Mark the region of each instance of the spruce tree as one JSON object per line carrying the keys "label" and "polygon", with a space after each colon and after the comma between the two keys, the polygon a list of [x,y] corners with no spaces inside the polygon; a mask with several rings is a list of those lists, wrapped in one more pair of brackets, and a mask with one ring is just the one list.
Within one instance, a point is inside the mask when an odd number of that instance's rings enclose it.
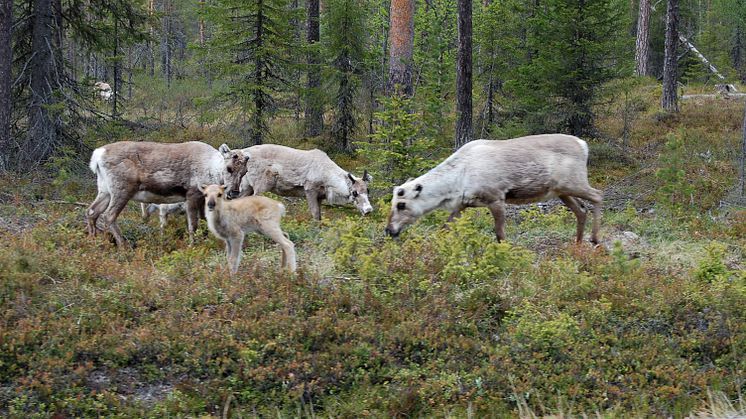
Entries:
{"label": "spruce tree", "polygon": [[355,101],[360,83],[360,75],[364,67],[366,52],[366,47],[364,9],[360,0],[329,0],[326,16],[325,35],[327,42],[326,48],[334,71],[334,79],[337,85],[336,96],[335,114],[332,132],[339,148],[343,150],[351,150],[351,138],[355,131],[357,123]]}
{"label": "spruce tree", "polygon": [[631,63],[630,53],[633,49],[630,37],[625,35],[627,24],[624,4],[619,0],[546,0],[535,11],[536,15],[529,20],[527,46],[532,52],[531,60],[521,67],[517,80],[511,84],[532,132],[562,131],[577,135],[593,134],[593,116],[592,106],[603,83],[629,71],[627,63]]}
{"label": "spruce tree", "polygon": [[248,128],[250,140],[246,145],[263,143],[265,136],[269,129],[268,121],[275,107],[274,96],[288,81],[286,75],[294,62],[290,60],[293,41],[291,19],[298,11],[290,9],[288,0],[217,0],[206,9],[206,19],[212,22],[216,29],[214,35],[206,44],[206,48],[211,49],[211,53],[216,55],[216,65],[221,74],[226,80],[225,89],[221,97],[239,105],[243,111],[251,115],[250,124]]}

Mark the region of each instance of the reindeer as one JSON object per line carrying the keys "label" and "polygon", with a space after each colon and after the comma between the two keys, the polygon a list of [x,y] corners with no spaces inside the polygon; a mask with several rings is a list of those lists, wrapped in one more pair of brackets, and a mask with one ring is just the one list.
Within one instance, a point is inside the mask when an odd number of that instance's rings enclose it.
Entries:
{"label": "reindeer", "polygon": [[281,264],[282,268],[294,272],[296,268],[296,256],[293,242],[289,240],[281,229],[280,224],[281,217],[285,214],[285,207],[282,203],[263,196],[250,196],[228,201],[224,199],[225,191],[225,186],[214,184],[198,188],[204,194],[205,204],[205,213],[210,231],[217,237],[225,242],[227,258],[231,274],[236,274],[240,262],[242,245],[246,233],[256,231],[274,240],[281,248],[282,253]]}
{"label": "reindeer", "polygon": [[153,212],[159,212],[159,224],[161,233],[163,233],[166,225],[168,217],[186,213],[186,205],[183,201],[178,203],[166,204],[149,204],[141,203],[141,210],[143,221],[147,221]]}
{"label": "reindeer", "polygon": [[94,89],[102,100],[107,101],[112,97],[113,92],[111,86],[107,83],[99,81],[94,84]]}
{"label": "reindeer", "polygon": [[[86,212],[88,234],[94,237],[97,232],[109,229],[120,248],[126,243],[115,220],[130,199],[144,203],[173,203],[186,201],[186,207],[190,242],[193,242],[193,234],[198,224],[200,210],[203,206],[203,196],[198,187],[206,183],[226,182],[230,186],[231,196],[238,196],[241,179],[245,172],[249,155],[241,150],[232,150],[224,143],[218,150],[203,142],[191,142],[172,144],[124,141],[106,145],[93,151],[89,167],[97,175],[98,195]],[[97,226],[98,219],[103,216],[103,229]]]}
{"label": "reindeer", "polygon": [[330,159],[326,153],[317,149],[311,150],[299,150],[279,145],[265,144],[243,149],[253,156],[241,185],[241,196],[258,195],[268,191],[283,196],[305,196],[312,216],[317,220],[321,219],[320,202],[324,200],[331,204],[354,203],[363,215],[370,213],[373,209],[368,198],[368,183],[373,179],[365,170],[362,178],[356,177],[341,168]]}
{"label": "reindeer", "polygon": [[586,142],[574,136],[558,134],[545,134],[500,141],[476,140],[466,144],[440,164],[425,174],[394,188],[391,211],[385,232],[394,237],[420,217],[438,208],[443,208],[453,212],[449,220],[459,216],[462,210],[468,207],[488,207],[494,217],[497,241],[504,240],[505,204],[519,204],[542,201],[558,196],[577,217],[576,242],[582,243],[586,214],[577,198],[586,199],[593,203],[593,227],[590,241],[595,244],[599,243],[599,234],[602,193],[589,185],[587,175],[588,146]]}

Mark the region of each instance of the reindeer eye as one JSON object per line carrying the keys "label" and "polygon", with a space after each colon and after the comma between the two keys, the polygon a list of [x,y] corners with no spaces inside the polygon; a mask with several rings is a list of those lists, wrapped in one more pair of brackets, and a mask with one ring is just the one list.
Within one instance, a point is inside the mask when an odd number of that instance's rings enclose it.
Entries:
{"label": "reindeer eye", "polygon": [[357,191],[353,191],[352,193],[353,197],[358,197],[358,195],[359,195]]}
{"label": "reindeer eye", "polygon": [[227,167],[227,169],[226,169],[229,174],[232,174],[233,173],[233,169],[231,167]]}
{"label": "reindeer eye", "polygon": [[400,197],[404,195],[404,191],[405,190],[401,189],[397,192],[397,196],[401,196]]}
{"label": "reindeer eye", "polygon": [[220,197],[218,198],[222,197],[222,193],[218,193],[217,196],[218,197]]}
{"label": "reindeer eye", "polygon": [[397,204],[397,210],[404,210],[406,208],[406,204],[404,202],[400,202],[398,203]]}

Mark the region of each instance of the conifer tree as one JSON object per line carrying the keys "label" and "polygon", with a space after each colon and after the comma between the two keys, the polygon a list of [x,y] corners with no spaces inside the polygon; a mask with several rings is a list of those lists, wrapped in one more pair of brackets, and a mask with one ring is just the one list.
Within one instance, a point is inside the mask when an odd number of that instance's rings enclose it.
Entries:
{"label": "conifer tree", "polygon": [[216,64],[224,77],[229,81],[222,97],[240,105],[243,111],[251,116],[249,135],[251,144],[261,144],[268,130],[268,120],[275,107],[274,96],[287,82],[286,75],[292,62],[290,52],[293,45],[291,18],[298,11],[290,9],[288,0],[217,0],[206,9],[206,18],[214,24],[216,31],[212,38],[206,43],[206,47],[216,54]]}
{"label": "conifer tree", "polygon": [[359,76],[363,69],[366,53],[364,8],[360,0],[328,0],[328,11],[326,15],[327,50],[330,55],[331,64],[334,69],[334,78],[337,84],[336,97],[335,115],[332,131],[338,146],[343,150],[349,150],[351,146],[351,138],[356,128],[357,121],[356,117],[355,100],[360,84]]}

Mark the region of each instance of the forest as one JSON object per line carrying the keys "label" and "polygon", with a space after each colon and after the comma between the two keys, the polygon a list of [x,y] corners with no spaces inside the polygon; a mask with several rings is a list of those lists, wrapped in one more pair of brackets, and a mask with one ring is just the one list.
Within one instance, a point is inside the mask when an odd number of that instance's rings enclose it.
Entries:
{"label": "forest", "polygon": [[[92,417],[636,417],[713,418],[746,416],[746,93],[746,2],[731,0],[0,0],[0,417]],[[265,143],[323,152],[346,173],[365,178],[371,212],[329,202],[316,211],[306,199],[264,194],[284,205],[281,227],[297,254],[297,271],[280,270],[280,250],[273,240],[257,233],[245,236],[237,274],[230,274],[224,245],[200,219],[193,241],[184,215],[170,216],[162,227],[132,200],[119,217],[124,247],[107,234],[87,235],[86,211],[97,196],[97,176],[88,168],[94,149],[120,141],[171,143],[198,141],[234,151]],[[445,210],[422,216],[396,239],[384,233],[397,201],[391,189],[425,173],[475,139],[503,140],[544,133],[570,134],[587,141],[589,184],[603,192],[600,244],[574,243],[575,215],[557,199],[537,204],[507,205],[506,241],[496,241],[491,211],[474,207],[453,220]]]}

